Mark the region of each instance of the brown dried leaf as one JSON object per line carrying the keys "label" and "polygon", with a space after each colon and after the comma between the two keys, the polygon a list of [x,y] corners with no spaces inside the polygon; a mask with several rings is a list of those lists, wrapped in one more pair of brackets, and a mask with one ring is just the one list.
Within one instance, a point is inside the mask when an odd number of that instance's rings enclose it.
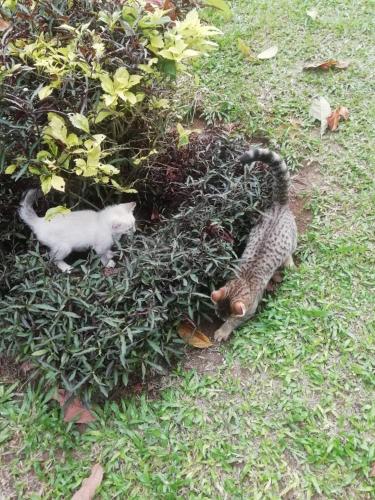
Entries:
{"label": "brown dried leaf", "polygon": [[167,14],[173,22],[174,21],[175,21],[177,17],[176,12],[176,8],[174,4],[171,0],[164,0],[163,7],[162,5],[163,10],[167,10],[168,11]]}
{"label": "brown dried leaf", "polygon": [[337,129],[338,127],[339,122],[341,118],[345,120],[349,119],[349,110],[345,107],[341,106],[341,107],[335,109],[330,115],[327,119],[327,124],[330,130],[333,131]]}
{"label": "brown dried leaf", "polygon": [[160,213],[158,209],[159,208],[154,207],[151,214],[150,220],[153,222],[159,222],[160,220]]}
{"label": "brown dried leaf", "polygon": [[0,32],[5,31],[10,27],[10,23],[2,18],[0,16]]}
{"label": "brown dried leaf", "polygon": [[31,362],[26,361],[22,363],[20,367],[20,371],[21,371],[23,375],[25,375],[35,367]]}
{"label": "brown dried leaf", "polygon": [[121,270],[118,268],[105,267],[103,270],[103,273],[105,277],[110,277],[119,274]]}
{"label": "brown dried leaf", "polygon": [[370,477],[375,477],[375,461],[372,465],[372,467],[370,471]]}
{"label": "brown dried leaf", "polygon": [[340,117],[344,119],[344,120],[348,120],[349,118],[349,113],[350,115],[348,108],[341,106],[340,105],[339,111]]}
{"label": "brown dried leaf", "polygon": [[340,118],[338,111],[338,109],[335,109],[327,118],[327,124],[330,130],[333,131],[337,129]]}
{"label": "brown dried leaf", "polygon": [[210,236],[211,237],[219,238],[220,239],[232,244],[234,243],[234,239],[231,233],[230,233],[223,228],[219,225],[214,223],[210,223],[204,228],[204,232]]}
{"label": "brown dried leaf", "polygon": [[97,462],[92,468],[90,476],[84,480],[80,489],[73,495],[72,500],[92,500],[94,497],[96,491],[102,482],[104,471],[101,465]]}
{"label": "brown dried leaf", "polygon": [[191,323],[185,321],[185,322],[181,323],[178,328],[178,332],[181,338],[188,344],[194,347],[204,349],[209,347],[213,345],[209,338],[202,332],[198,329],[194,327]]}
{"label": "brown dried leaf", "polygon": [[341,61],[333,59],[328,59],[328,60],[312,63],[305,65],[303,69],[306,70],[311,70],[316,69],[327,70],[331,68],[340,69],[346,69],[349,65],[350,63],[346,61]]}
{"label": "brown dried leaf", "polygon": [[70,396],[64,389],[59,389],[54,397],[57,400],[64,411],[64,421],[69,422],[73,421],[76,423],[81,423],[85,424],[96,420],[96,418],[88,409],[83,406],[81,402],[78,398],[74,398],[70,400]]}

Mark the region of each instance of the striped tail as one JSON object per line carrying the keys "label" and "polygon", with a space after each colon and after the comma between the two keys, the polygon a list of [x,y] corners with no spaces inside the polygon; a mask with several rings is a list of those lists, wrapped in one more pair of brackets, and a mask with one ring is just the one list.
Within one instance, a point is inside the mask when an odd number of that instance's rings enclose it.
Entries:
{"label": "striped tail", "polygon": [[38,198],[40,197],[40,193],[39,189],[29,189],[26,193],[20,204],[19,213],[20,217],[27,225],[32,226],[39,218],[33,208],[33,205]]}
{"label": "striped tail", "polygon": [[286,164],[279,155],[267,149],[259,148],[253,148],[246,152],[240,158],[241,163],[250,163],[260,161],[269,165],[274,176],[273,197],[273,201],[282,205],[287,204],[289,197],[289,192],[290,178],[287,165]]}

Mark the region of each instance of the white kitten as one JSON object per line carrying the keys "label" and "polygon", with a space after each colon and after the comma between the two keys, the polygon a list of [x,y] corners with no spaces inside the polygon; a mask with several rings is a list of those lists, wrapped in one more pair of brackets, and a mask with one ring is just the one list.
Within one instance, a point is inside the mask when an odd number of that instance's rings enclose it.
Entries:
{"label": "white kitten", "polygon": [[115,240],[117,240],[124,234],[135,230],[135,220],[133,213],[136,204],[132,202],[110,206],[100,211],[86,210],[74,211],[68,214],[55,216],[52,220],[48,221],[42,217],[38,217],[33,208],[33,204],[40,194],[36,188],[27,192],[20,205],[19,213],[21,218],[32,230],[40,242],[50,248],[50,256],[62,272],[70,272],[72,268],[64,260],[73,250],[80,251],[92,247],[101,258],[101,262],[107,267],[114,267],[113,254],[111,248]]}

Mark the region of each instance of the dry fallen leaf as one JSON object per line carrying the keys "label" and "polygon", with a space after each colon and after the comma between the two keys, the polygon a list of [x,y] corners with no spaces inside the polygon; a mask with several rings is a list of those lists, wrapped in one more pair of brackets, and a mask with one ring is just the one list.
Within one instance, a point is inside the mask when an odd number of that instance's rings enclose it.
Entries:
{"label": "dry fallen leaf", "polygon": [[205,227],[203,231],[211,237],[218,238],[231,244],[233,244],[235,240],[234,239],[233,235],[227,231],[219,225],[214,223],[210,223]]}
{"label": "dry fallen leaf", "polygon": [[9,22],[0,17],[0,33],[1,31],[5,31],[9,28],[10,24]]}
{"label": "dry fallen leaf", "polygon": [[60,405],[64,410],[64,421],[69,422],[73,421],[76,423],[81,423],[85,424],[96,420],[96,418],[88,409],[83,406],[81,402],[78,398],[74,398],[69,401],[69,395],[64,389],[59,389],[54,397],[58,401]]}
{"label": "dry fallen leaf", "polygon": [[370,477],[375,477],[375,461],[372,465],[372,467],[370,471]]}
{"label": "dry fallen leaf", "polygon": [[278,47],[277,46],[273,46],[258,54],[257,58],[262,60],[269,59],[275,57],[278,51]]}
{"label": "dry fallen leaf", "polygon": [[311,70],[316,69],[327,70],[330,68],[342,69],[346,69],[349,65],[350,63],[346,61],[341,61],[333,59],[329,59],[327,60],[321,61],[305,65],[303,69],[306,70]]}
{"label": "dry fallen leaf", "polygon": [[94,497],[96,491],[100,485],[102,481],[104,472],[102,466],[98,463],[92,467],[90,476],[84,480],[80,489],[73,495],[72,500],[92,500]]}
{"label": "dry fallen leaf", "polygon": [[338,111],[338,108],[331,113],[327,119],[327,124],[329,129],[332,131],[336,130],[338,127],[338,125],[340,118]]}
{"label": "dry fallen leaf", "polygon": [[348,120],[349,118],[349,113],[350,115],[348,108],[344,107],[345,106],[340,106],[339,109],[339,113],[340,117],[344,119],[344,120]]}
{"label": "dry fallen leaf", "polygon": [[210,340],[205,334],[188,322],[182,322],[178,328],[178,332],[181,338],[188,344],[194,347],[203,349],[211,346],[214,344]]}
{"label": "dry fallen leaf", "polygon": [[328,125],[327,118],[331,115],[332,111],[329,102],[323,97],[319,96],[319,97],[314,98],[310,108],[310,115],[321,122],[321,137],[326,130]]}
{"label": "dry fallen leaf", "polygon": [[34,365],[30,362],[26,361],[22,363],[20,367],[20,371],[21,371],[23,375],[25,375],[34,368]]}
{"label": "dry fallen leaf", "polygon": [[315,20],[318,16],[318,11],[315,7],[313,8],[312,8],[306,11],[306,13],[311,19]]}
{"label": "dry fallen leaf", "polygon": [[122,269],[118,268],[104,267],[103,271],[102,271],[105,277],[109,277],[114,276],[120,273]]}
{"label": "dry fallen leaf", "polygon": [[345,107],[341,106],[341,107],[335,109],[330,115],[327,119],[327,124],[330,130],[333,131],[337,129],[338,127],[339,122],[341,118],[345,120],[349,119],[349,110]]}
{"label": "dry fallen leaf", "polygon": [[164,0],[163,7],[162,5],[163,10],[167,10],[168,11],[167,15],[169,16],[172,21],[175,21],[177,17],[176,11],[176,7],[172,1],[170,0]]}

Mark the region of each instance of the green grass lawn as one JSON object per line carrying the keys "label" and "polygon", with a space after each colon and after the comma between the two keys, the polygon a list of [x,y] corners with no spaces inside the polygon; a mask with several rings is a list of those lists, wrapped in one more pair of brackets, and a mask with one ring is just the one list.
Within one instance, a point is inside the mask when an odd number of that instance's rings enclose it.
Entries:
{"label": "green grass lawn", "polygon": [[[233,20],[226,21],[217,13],[210,18],[224,31],[219,50],[198,67],[207,117],[219,111],[231,121],[240,121],[248,133],[268,137],[272,144],[278,144],[294,170],[310,159],[319,162],[321,180],[307,203],[313,214],[312,225],[299,241],[299,268],[286,276],[277,294],[270,299],[260,313],[220,349],[225,362],[206,375],[180,369],[158,381],[162,387],[156,399],[138,395],[97,409],[98,421],[81,434],[75,426],[62,423],[59,409],[43,399],[43,387],[34,390],[4,384],[0,397],[0,498],[69,498],[97,460],[106,469],[98,499],[127,498],[205,498],[209,499],[320,498],[375,499],[375,478],[369,475],[375,460],[375,406],[374,235],[375,217],[374,202],[375,76],[373,1],[330,1],[320,2],[240,0],[235,3]],[[334,107],[342,105],[350,109],[350,122],[341,122],[338,131],[319,136],[319,125],[309,117],[310,102],[315,95],[324,95]],[[323,72],[302,72],[304,61],[331,57],[352,62],[347,70]],[[280,50],[275,58],[255,64],[244,59],[237,47],[239,37],[256,53],[276,44]],[[306,15],[306,9],[316,6],[320,15],[315,21]]]}

